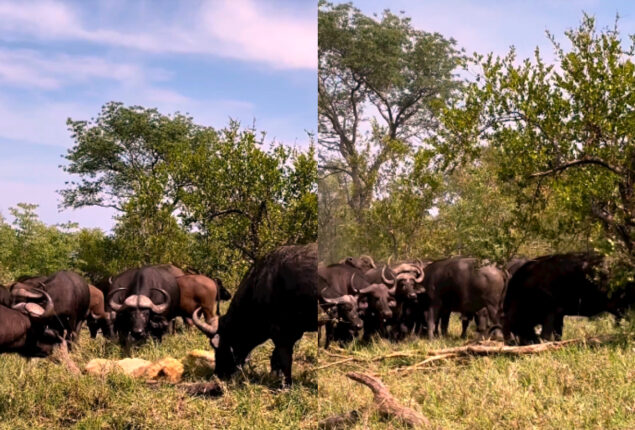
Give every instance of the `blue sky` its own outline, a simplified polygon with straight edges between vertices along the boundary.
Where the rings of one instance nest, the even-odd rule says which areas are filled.
[[[58,211],[59,191],[70,178],[58,166],[64,163],[62,156],[73,143],[66,128],[66,118],[89,119],[97,114],[104,103],[112,100],[158,108],[162,113],[187,112],[199,123],[221,128],[226,125],[230,117],[250,126],[256,120],[256,127],[267,132],[269,138],[292,145],[307,146],[307,131],[316,132],[316,100],[317,1],[284,0],[263,2],[254,0],[172,1],[0,1],[0,213],[8,218],[8,208],[19,202],[39,203],[39,214],[46,223],[79,222],[81,226],[111,229],[113,211],[101,208]]]

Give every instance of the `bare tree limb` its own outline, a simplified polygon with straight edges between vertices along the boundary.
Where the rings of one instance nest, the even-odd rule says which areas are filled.
[[[558,172],[563,171],[569,168],[580,165],[597,165],[602,167],[618,175],[623,175],[623,171],[618,167],[610,164],[599,158],[587,156],[580,159],[571,161],[563,164],[552,169],[547,170],[542,172],[538,172],[530,175],[531,178],[551,175]]]

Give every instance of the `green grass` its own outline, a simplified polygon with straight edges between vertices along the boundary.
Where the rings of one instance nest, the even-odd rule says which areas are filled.
[[[397,344],[377,339],[369,345],[350,344],[342,350],[336,349],[327,353],[320,352],[320,365],[340,360],[344,357],[354,355],[364,360],[398,351],[410,352],[418,357],[397,358],[371,362],[349,362],[318,371],[319,397],[319,419],[357,409],[362,417],[354,429],[400,429],[404,426],[398,421],[381,417],[372,406],[372,395],[369,389],[346,378],[345,373],[352,370],[374,374],[380,378],[398,401],[419,411],[429,418],[434,428],[461,429],[635,429],[635,345],[632,327],[616,329],[610,317],[593,320],[573,318],[565,319],[564,339],[618,332],[618,341],[596,347],[586,346],[571,346],[552,352],[516,357],[493,356],[436,362],[424,370],[400,371],[394,370],[421,361],[428,350],[461,345],[459,320],[453,316],[450,328],[450,338],[431,341],[415,338]]]
[[[296,346],[293,371],[294,385],[289,389],[280,391],[278,381],[269,376],[269,356],[274,346],[269,342],[255,349],[247,366],[224,385],[225,395],[214,399],[189,396],[179,388],[168,384],[152,385],[117,373],[103,378],[89,375],[72,376],[64,367],[46,359],[27,360],[16,355],[0,355],[0,429],[192,429],[233,428],[281,429],[314,428],[317,418],[317,383],[313,368],[317,361],[317,342],[315,333],[305,335]],[[162,344],[151,342],[133,351],[132,356],[153,360],[169,356],[181,359],[191,349],[210,349],[208,338],[193,328],[165,338]],[[120,347],[101,337],[90,339],[87,330],[83,330],[79,346],[70,353],[72,358],[81,369],[92,358],[120,359],[125,357]],[[195,381],[193,377],[186,375],[186,380]]]

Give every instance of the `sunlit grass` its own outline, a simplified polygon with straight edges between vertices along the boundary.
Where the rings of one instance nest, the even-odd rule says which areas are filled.
[[[313,369],[317,361],[317,341],[314,332],[305,335],[295,347],[293,376],[295,383],[291,389],[279,390],[279,381],[269,376],[269,356],[273,347],[270,341],[254,350],[247,366],[224,385],[225,395],[215,399],[192,397],[179,388],[168,384],[152,385],[118,374],[111,374],[104,378],[87,375],[73,376],[62,366],[45,359],[27,360],[15,355],[0,355],[0,429],[50,429],[65,428],[88,429],[196,429],[229,428],[290,429],[315,427],[317,416],[317,384]],[[210,349],[208,339],[193,327],[163,339],[163,343],[150,342],[132,351],[132,356],[153,360],[168,356],[182,358],[191,349]],[[81,369],[92,358],[120,359],[126,356],[119,346],[101,337],[90,339],[87,330],[83,330],[79,346],[70,353],[72,358]],[[187,380],[194,381],[193,377],[185,375]]]
[[[395,370],[421,361],[429,350],[461,345],[459,319],[453,317],[450,328],[451,337],[432,341],[416,338],[400,343],[393,343],[378,339],[369,345],[351,344],[340,350],[332,351],[337,357],[324,353],[320,355],[320,366],[354,354],[365,360],[399,351],[407,352],[413,356],[376,361],[350,362],[318,371],[320,419],[356,409],[361,412],[361,419],[354,429],[400,429],[403,424],[380,416],[372,406],[372,395],[369,389],[346,378],[345,372],[352,370],[375,374],[387,385],[393,395],[403,403],[418,410],[431,419],[432,425],[448,429],[635,429],[635,350],[633,335],[626,326],[616,330],[612,318],[606,317],[593,320],[573,318],[566,318],[564,337],[569,338],[614,333],[619,333],[619,340],[599,347],[583,346],[572,346],[552,352],[518,357],[491,356],[439,362],[424,370],[400,371]]]

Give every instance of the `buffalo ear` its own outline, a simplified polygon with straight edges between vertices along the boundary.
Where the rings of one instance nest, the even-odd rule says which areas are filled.
[[[219,334],[215,334],[210,341],[212,346],[216,349],[219,348],[220,342],[220,338]]]

